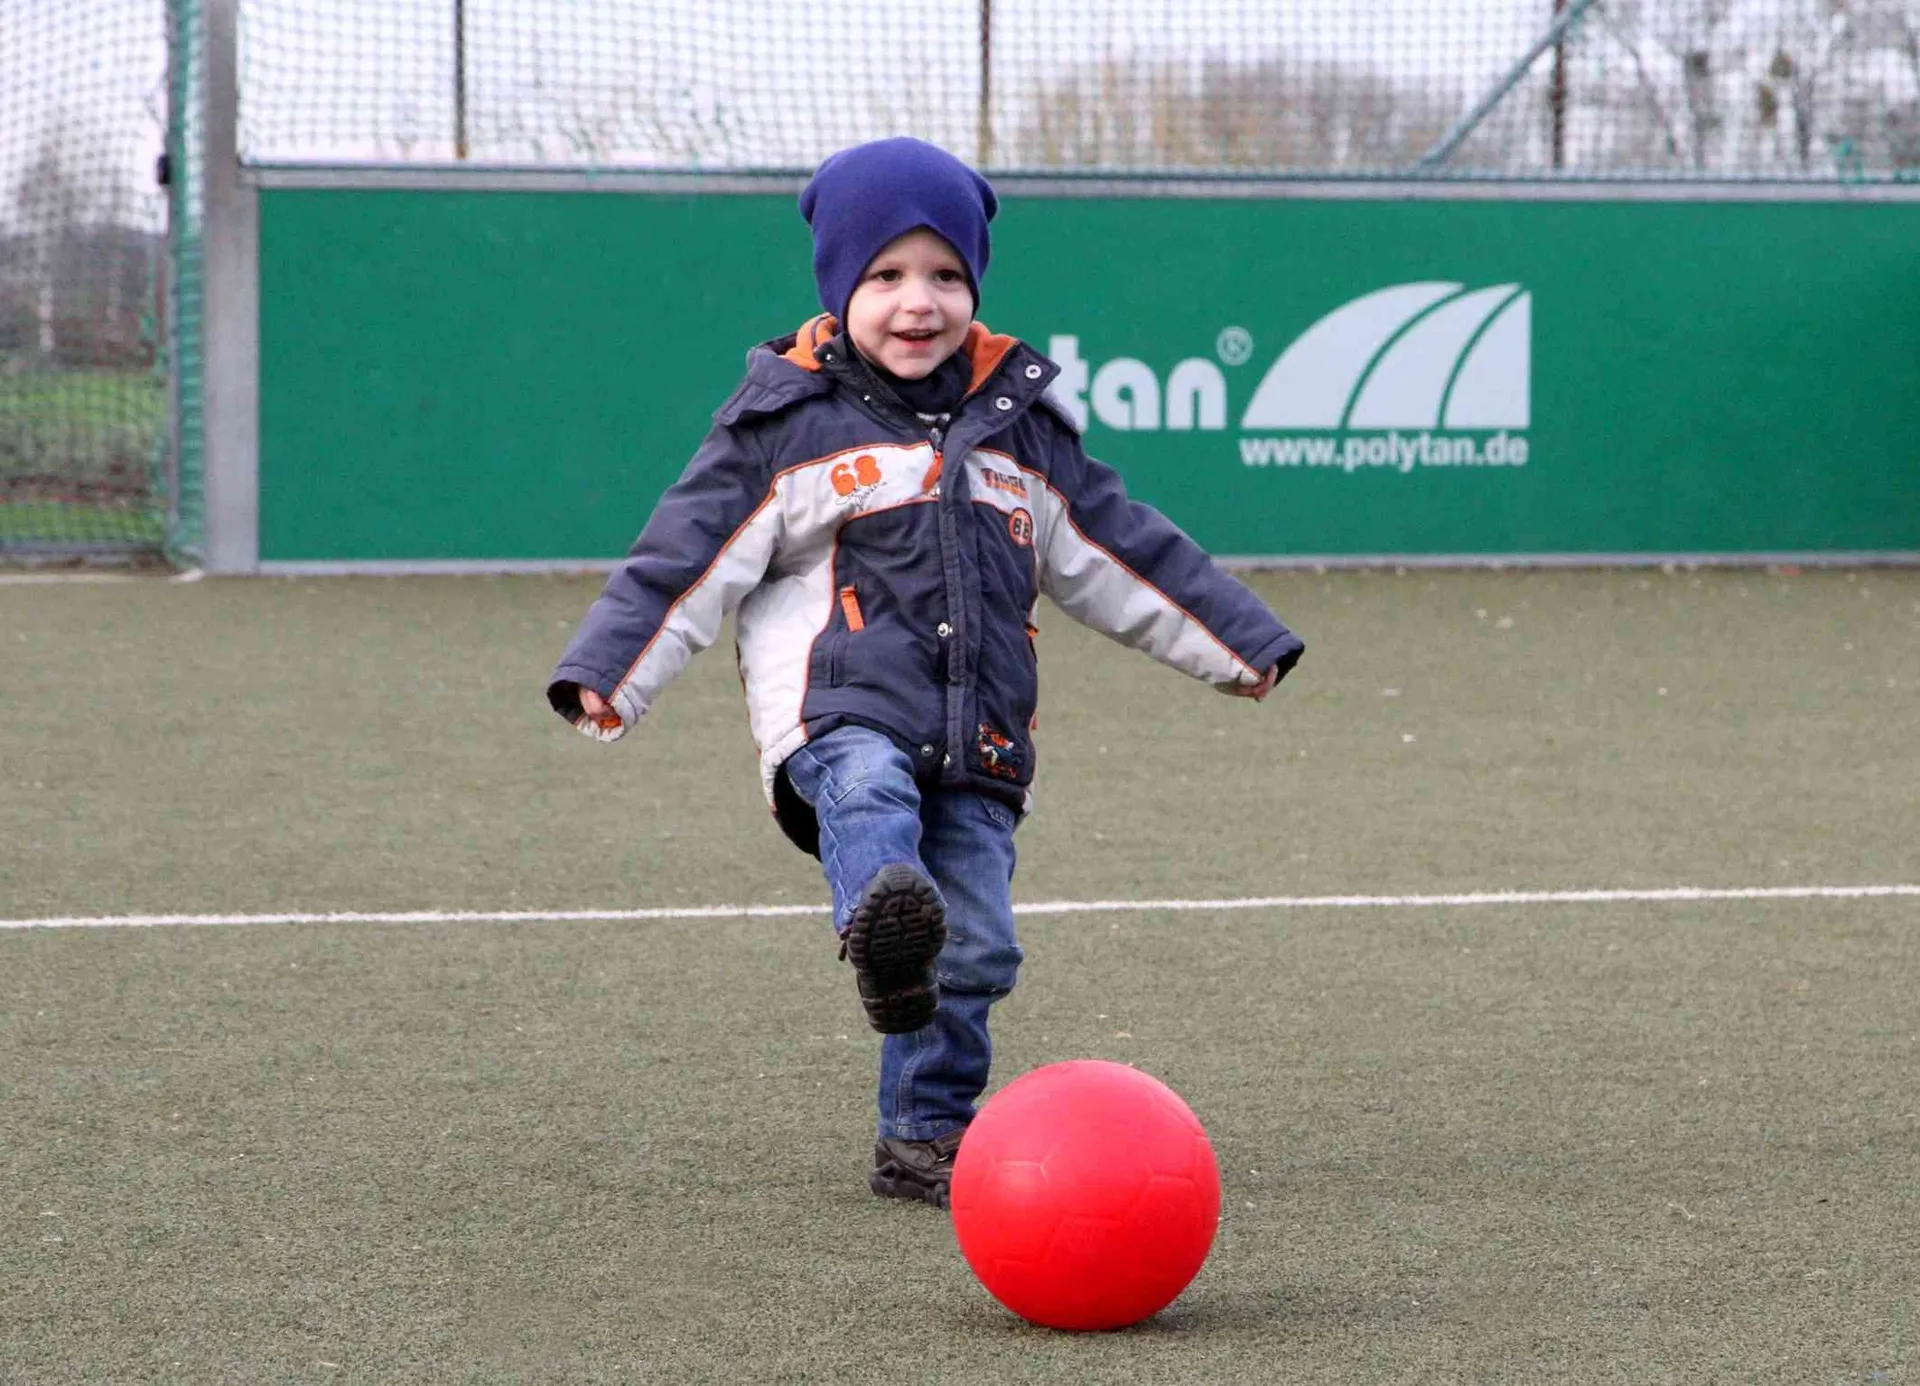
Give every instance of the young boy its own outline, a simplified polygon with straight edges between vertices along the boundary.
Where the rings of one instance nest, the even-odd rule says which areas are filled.
[[[873,1192],[946,1206],[953,1157],[989,1076],[988,1008],[1011,991],[1020,961],[1010,898],[1015,826],[1028,807],[1038,682],[1032,619],[1043,592],[1076,619],[1224,691],[1261,700],[1301,656],[1302,642],[1160,513],[1127,498],[1118,475],[1085,455],[1072,422],[1044,393],[1058,370],[1036,351],[975,321],[997,199],[988,182],[949,154],[915,139],[888,139],[847,149],[824,161],[802,194],[823,315],[750,353],[746,377],[591,609],[553,674],[547,697],[561,715],[601,741],[621,737],[737,608],[739,660],[767,796],[786,835],[822,861],[840,945],[881,1048]]]

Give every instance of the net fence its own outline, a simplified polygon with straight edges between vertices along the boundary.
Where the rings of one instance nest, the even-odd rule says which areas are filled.
[[[835,148],[880,134],[916,133],[996,171],[1202,175],[1871,180],[1920,177],[1920,0],[950,0],[596,0],[241,0],[242,147],[250,162],[371,161],[734,171],[806,169]]]
[[[169,320],[165,197],[154,176],[166,135],[168,50],[166,10],[157,0],[0,0],[0,46],[7,76],[0,84],[0,555],[159,550],[166,543],[173,467],[165,342]]]

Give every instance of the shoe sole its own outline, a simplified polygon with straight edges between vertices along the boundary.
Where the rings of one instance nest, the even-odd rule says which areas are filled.
[[[896,1173],[900,1168],[896,1165],[889,1164],[873,1170],[868,1178],[871,1191],[879,1197],[922,1201],[944,1210],[950,1210],[950,1184],[943,1182],[929,1182],[904,1172]]]
[[[883,867],[870,884],[855,910],[845,937],[846,953],[856,972],[859,993],[871,1027],[882,1034],[912,1033],[926,1026],[938,1011],[939,989],[932,967],[946,940],[945,914],[933,886],[917,870],[902,863]]]

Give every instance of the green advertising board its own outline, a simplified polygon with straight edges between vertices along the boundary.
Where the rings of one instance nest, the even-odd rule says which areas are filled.
[[[1041,197],[1010,195],[999,218],[981,317],[1049,352],[1063,367],[1061,398],[1085,423],[1087,448],[1218,555],[1275,558],[1920,553],[1920,203]],[[623,553],[737,381],[746,350],[815,312],[807,235],[789,195],[278,188],[261,192],[260,557],[263,563],[596,560]]]

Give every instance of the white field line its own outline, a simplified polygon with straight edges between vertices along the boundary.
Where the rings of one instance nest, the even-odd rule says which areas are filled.
[[[1016,905],[1016,915],[1044,915],[1316,909],[1405,909],[1553,904],[1591,904],[1920,897],[1920,884],[1882,885],[1502,891],[1452,894],[1287,896],[1198,899],[1055,901]],[[341,912],[315,913],[117,915],[0,919],[0,930],[335,924],[405,924],[569,922],[655,922],[712,919],[818,916],[826,910],[824,904],[667,907],[613,910]]]
[[[92,585],[122,584],[141,580],[130,574],[82,572],[39,573],[35,572],[0,572],[0,587],[21,586]]]
[[[75,571],[56,570],[49,572],[27,571],[0,571],[0,587],[70,585],[113,585],[133,583],[153,584],[163,582],[174,585],[194,583],[203,580],[204,574],[201,569],[188,569],[177,572],[103,572],[83,570]]]

